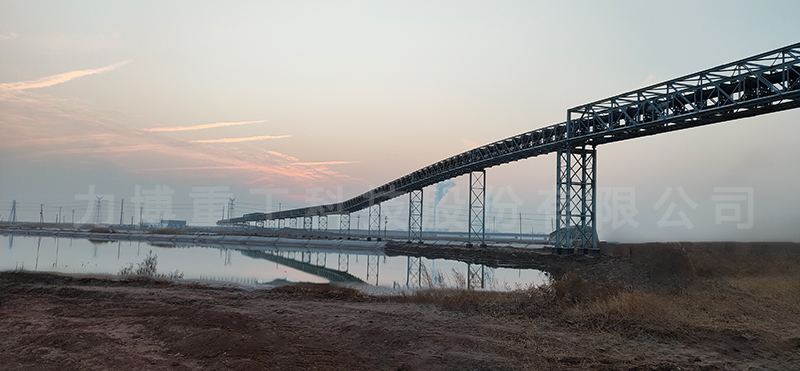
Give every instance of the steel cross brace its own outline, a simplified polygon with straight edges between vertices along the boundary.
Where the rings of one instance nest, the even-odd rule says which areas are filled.
[[[469,205],[468,222],[468,238],[467,247],[472,247],[474,243],[479,243],[479,247],[486,247],[485,240],[485,183],[486,173],[484,169],[479,171],[474,171],[470,173]]]
[[[339,253],[338,258],[338,270],[343,272],[347,272],[349,269],[349,254],[345,254]]]
[[[409,213],[408,236],[408,243],[411,243],[415,241],[422,243],[422,227],[423,205],[423,190],[421,189],[409,192]]]
[[[472,290],[477,288],[484,289],[485,287],[485,265],[479,265],[473,264],[467,263],[467,275],[468,273],[467,282],[467,289]]]
[[[373,205],[369,206],[369,213],[368,217],[369,221],[368,230],[368,236],[367,241],[371,240],[374,235],[377,241],[381,241],[380,233],[381,215],[381,207],[379,203]]]
[[[328,229],[328,216],[326,215],[322,215],[318,216],[318,230],[321,231],[326,232]]]
[[[303,228],[304,230],[311,231],[313,230],[313,217],[311,216],[306,216],[302,219],[304,219]]]
[[[406,287],[421,287],[422,283],[421,279],[422,269],[422,260],[420,257],[416,257],[408,256],[407,261],[407,278]]]
[[[379,255],[367,255],[367,270],[366,281],[368,284],[373,277],[375,281],[374,283],[377,287],[378,284],[379,270]]]
[[[572,253],[576,249],[580,249],[582,253],[597,252],[596,213],[596,149],[566,147],[557,152],[556,223],[554,254]]]
[[[350,214],[342,214],[341,213],[339,222],[340,220],[339,232],[340,236],[350,236]]]

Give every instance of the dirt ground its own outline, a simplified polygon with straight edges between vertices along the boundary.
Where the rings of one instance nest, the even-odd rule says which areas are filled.
[[[455,370],[800,370],[800,244],[716,244],[660,244],[615,246],[616,256],[565,259],[554,268],[560,279],[547,286],[506,293],[428,290],[401,297],[370,297],[350,288],[305,284],[266,289],[214,288],[186,282],[178,283],[139,277],[91,277],[22,272],[0,272],[0,369],[11,370]]]

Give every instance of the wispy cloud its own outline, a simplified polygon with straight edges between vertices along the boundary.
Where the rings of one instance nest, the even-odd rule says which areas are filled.
[[[299,159],[295,157],[281,153],[269,150],[266,152],[271,155],[285,159],[291,161],[299,161]]]
[[[204,146],[157,132],[148,132],[131,128],[123,122],[110,118],[82,101],[44,96],[29,90],[23,90],[8,94],[0,94],[0,103],[4,109],[0,113],[0,151],[10,156],[5,160],[23,163],[40,163],[44,157],[54,164],[98,163],[105,162],[115,164],[128,173],[146,172],[166,177],[185,179],[193,178],[206,179],[216,177],[237,178],[245,184],[253,185],[297,183],[307,186],[335,179],[342,181],[350,178],[323,165],[309,166],[296,164],[302,162],[297,158],[264,148],[236,146]],[[231,142],[289,137],[289,135],[242,138],[212,139],[213,142]]]
[[[96,74],[100,74],[111,71],[130,63],[130,61],[122,61],[108,66],[96,69],[79,70],[45,77],[38,79],[25,81],[5,83],[0,84],[0,90],[22,90],[47,87],[70,81],[71,80],[84,76]]]
[[[262,140],[271,139],[278,139],[291,137],[291,135],[283,135],[271,136],[268,135],[264,136],[257,136],[238,138],[224,138],[216,139],[194,140],[189,143],[230,143],[241,142]]]
[[[143,129],[143,131],[148,132],[169,132],[186,131],[208,129],[213,128],[244,125],[256,123],[262,123],[268,120],[258,120],[256,121],[228,122],[224,122],[191,126],[162,127],[154,128]]]
[[[292,165],[309,166],[332,165],[351,164],[356,163],[360,163],[360,161],[328,161],[324,162],[296,162]]]
[[[6,35],[0,34],[0,40],[7,40],[16,38],[17,34],[12,32],[8,35]]]

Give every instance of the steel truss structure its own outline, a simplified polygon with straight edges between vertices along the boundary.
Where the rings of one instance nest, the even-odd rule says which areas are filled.
[[[380,204],[374,204],[369,207],[368,212],[368,241],[374,236],[379,242],[381,239],[380,234],[381,212],[381,208]]]
[[[350,236],[350,219],[351,215],[349,213],[347,214],[340,214],[339,233],[342,236]]]
[[[408,233],[408,243],[411,243],[415,241],[422,243],[422,226],[423,204],[423,189],[409,191],[409,210]]]
[[[598,250],[595,219],[596,213],[596,181],[596,149],[576,148],[567,147],[557,152],[556,222],[556,238],[554,248],[554,252],[558,254],[567,253],[574,249],[579,249],[585,253]]]
[[[366,283],[370,283],[371,279],[374,278],[374,283],[377,287],[379,276],[379,255],[367,255],[367,266]]]
[[[305,216],[303,219],[303,229],[308,231],[312,231],[313,229],[313,217],[311,216]]]
[[[422,287],[422,257],[416,257],[408,256],[407,261],[407,278],[406,287],[410,288],[413,287]]]
[[[486,175],[485,170],[475,171],[470,173],[469,189],[468,238],[467,247],[472,247],[474,242],[479,243],[479,246],[486,247],[485,240],[485,187]]]
[[[466,282],[468,290],[481,289],[485,289],[485,265],[480,265],[472,264],[468,263],[467,266],[467,282]]]
[[[349,270],[349,254],[345,254],[339,253],[338,258],[338,270],[344,272],[350,271]]]
[[[318,230],[321,231],[326,232],[328,229],[328,216],[326,215],[322,215],[318,216]]]
[[[800,104],[800,42],[785,47],[598,101],[568,109],[565,121],[484,145],[437,162],[343,202],[269,213],[254,213],[235,218],[220,220],[217,224],[235,224],[260,220],[349,213],[355,212],[415,190],[452,178],[519,160],[572,148],[582,148],[656,134],[797,108]]]

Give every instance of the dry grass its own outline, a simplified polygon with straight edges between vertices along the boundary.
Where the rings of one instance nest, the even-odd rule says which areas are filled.
[[[614,277],[614,271],[598,281],[598,271],[588,275],[578,267],[565,273],[556,281],[544,286],[504,293],[460,290],[425,290],[401,299],[409,302],[433,304],[445,309],[491,315],[523,316],[530,318],[545,318],[586,330],[618,333],[628,335],[645,333],[672,338],[693,339],[699,336],[721,336],[732,333],[774,339],[796,339],[800,333],[800,250],[797,245],[755,245],[748,248],[743,244],[712,244],[689,247],[678,244],[659,244],[634,249],[628,258],[616,263],[623,264],[629,263],[646,269],[650,282],[626,282],[624,277]]]

